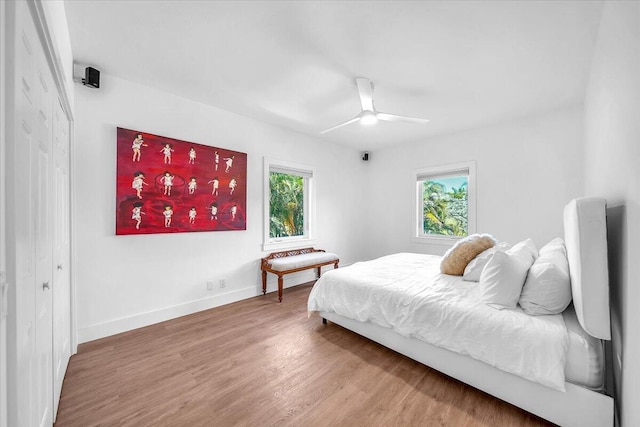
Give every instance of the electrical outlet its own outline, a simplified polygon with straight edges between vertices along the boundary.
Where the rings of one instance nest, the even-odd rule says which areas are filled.
[[[226,287],[226,283],[225,279],[220,279],[219,282],[219,286],[220,288],[224,288]]]
[[[214,286],[214,282],[212,281],[207,281],[207,290],[209,291],[213,290]]]

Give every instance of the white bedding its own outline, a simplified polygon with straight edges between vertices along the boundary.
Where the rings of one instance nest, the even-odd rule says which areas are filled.
[[[322,311],[331,312],[353,319],[392,328],[401,335],[418,339],[475,358],[495,367],[557,390],[565,391],[564,369],[569,340],[562,315],[528,316],[519,307],[513,310],[496,310],[481,302],[478,283],[462,281],[460,277],[439,274],[440,256],[404,253],[386,256],[376,260],[356,263],[348,267],[326,272],[315,284],[309,296],[308,312]]]

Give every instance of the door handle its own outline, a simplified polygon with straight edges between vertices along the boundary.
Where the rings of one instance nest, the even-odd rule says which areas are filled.
[[[50,289],[50,286],[48,280],[46,283],[45,281],[42,285],[43,291],[46,289]]]

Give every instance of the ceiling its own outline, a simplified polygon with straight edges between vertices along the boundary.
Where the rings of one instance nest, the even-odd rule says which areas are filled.
[[[106,73],[318,138],[364,150],[371,150],[520,117],[582,101],[603,4],[598,1],[157,1],[66,1],[65,5],[75,63],[94,66]],[[431,119],[427,124],[384,122],[366,128],[357,122],[325,134],[319,132],[356,116],[361,109],[354,77],[367,77],[373,81],[375,106],[379,111]]]

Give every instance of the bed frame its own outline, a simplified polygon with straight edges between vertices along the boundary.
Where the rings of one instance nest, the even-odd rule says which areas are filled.
[[[561,426],[592,427],[614,426],[614,401],[611,396],[566,382],[566,392],[558,391],[501,370],[473,358],[438,347],[416,339],[403,337],[392,330],[369,322],[361,322],[328,312],[320,312],[324,322],[330,321],[487,393]],[[573,300],[579,322],[585,331],[596,338],[610,340],[608,277],[606,243],[606,203],[604,199],[584,198],[574,200],[567,205],[564,212],[565,235],[572,285]]]

